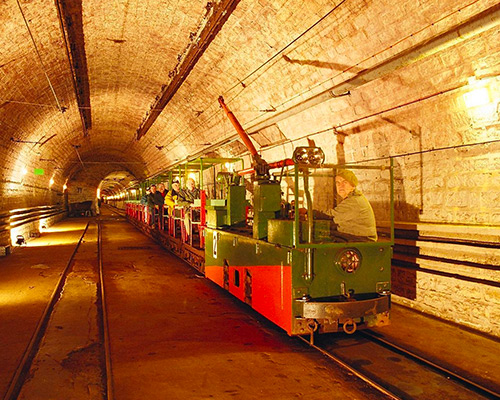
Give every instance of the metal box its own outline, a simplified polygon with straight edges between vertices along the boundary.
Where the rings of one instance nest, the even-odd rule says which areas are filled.
[[[206,223],[209,228],[216,228],[224,226],[226,223],[226,217],[227,211],[225,206],[207,206],[207,218]]]

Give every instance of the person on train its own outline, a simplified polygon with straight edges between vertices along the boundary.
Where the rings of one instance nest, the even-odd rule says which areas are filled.
[[[140,202],[140,204],[145,205],[147,205],[147,200],[150,193],[150,189],[148,186],[145,191],[145,194],[141,197]]]
[[[143,213],[144,219],[144,223],[147,223],[148,221],[148,213],[149,211],[150,212],[148,204],[148,200],[150,192],[150,187],[147,187],[145,191],[145,194],[141,197],[140,204],[146,207],[143,208],[148,211]]]
[[[166,188],[165,190],[165,185],[162,183],[161,182],[158,186],[158,191],[162,196],[165,199],[167,192]]]
[[[163,208],[164,200],[160,192],[158,192],[155,184],[150,186],[150,193],[148,196],[148,207],[151,213],[151,217],[150,226],[157,226],[158,221],[162,221],[162,212]]]
[[[165,197],[165,203],[168,207],[169,211],[169,214],[173,215],[173,209],[179,196],[180,186],[178,181],[174,181],[172,184],[172,189],[168,191]]]
[[[188,207],[193,204],[195,199],[200,199],[200,190],[196,186],[195,180],[189,177],[186,183],[186,188],[181,190],[179,194],[178,204],[185,207]]]
[[[149,192],[147,196],[147,203],[148,213],[150,216],[149,224],[150,226],[154,226],[155,205],[155,198],[154,194],[156,191],[156,185],[151,185],[149,188]]]
[[[195,180],[192,178],[188,178],[186,185],[186,188],[180,191],[178,201],[178,205],[183,206],[185,211],[185,217],[184,222],[186,230],[188,233],[188,235],[191,234],[191,207],[195,199],[200,199],[200,190],[196,186]],[[192,216],[195,218],[199,218],[199,214],[198,216]]]
[[[337,193],[341,197],[341,202],[333,209],[328,211],[327,214],[332,217],[337,229],[333,236],[350,241],[377,241],[377,234],[375,218],[373,210],[369,202],[359,189],[357,188],[358,180],[355,174],[349,170],[338,170],[335,178]]]

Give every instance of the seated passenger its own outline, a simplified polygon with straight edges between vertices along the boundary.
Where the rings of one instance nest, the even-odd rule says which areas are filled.
[[[148,201],[150,193],[150,188],[148,187],[147,186],[145,194],[141,197],[140,204],[147,207],[144,207],[144,211],[147,209],[150,213]],[[147,223],[148,216],[148,212],[143,212],[144,216],[144,223]]]
[[[186,185],[186,189],[180,191],[178,200],[176,204],[183,206],[185,210],[185,218],[184,222],[186,230],[189,236],[191,233],[191,222],[190,215],[189,211],[195,199],[200,199],[200,190],[196,186],[196,184],[193,178],[188,178]],[[199,211],[196,216],[199,218]]]
[[[158,191],[164,199],[166,196],[167,192],[165,188],[165,185],[162,183],[161,182],[158,186]]]
[[[182,189],[179,194],[178,203],[180,205],[189,208],[191,204],[193,204],[195,199],[200,199],[200,189],[196,188],[196,184],[193,178],[188,178],[186,185],[186,189]]]
[[[177,201],[179,196],[180,186],[178,181],[174,181],[172,184],[172,189],[167,192],[165,196],[165,203],[169,208],[169,212],[172,216],[173,212],[173,208]]]
[[[160,217],[160,204],[163,208],[163,199],[160,193],[156,189],[156,185],[154,184],[150,186],[150,192],[147,199],[147,203],[149,211],[151,215],[150,226],[155,227]]]
[[[147,187],[145,193],[141,198],[140,203],[142,205],[147,205],[147,200],[150,193],[150,189],[151,188]]]
[[[358,183],[358,179],[352,171],[346,170],[339,170],[335,178],[337,191],[338,195],[342,198],[341,202],[333,209],[326,213],[332,217],[337,227],[338,235],[334,234],[334,236],[338,236],[349,241],[377,241],[377,235],[375,218],[373,210],[370,204],[363,194],[356,187]]]

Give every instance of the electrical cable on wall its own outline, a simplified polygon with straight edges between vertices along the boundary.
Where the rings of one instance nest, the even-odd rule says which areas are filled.
[[[43,72],[46,78],[55,100],[57,104],[57,107],[62,114],[65,110],[61,105],[57,96],[54,88],[46,71],[46,68],[43,62],[39,51],[25,16],[21,6],[19,0],[16,0],[18,6],[25,24],[29,34],[36,53],[40,63],[42,67]]]

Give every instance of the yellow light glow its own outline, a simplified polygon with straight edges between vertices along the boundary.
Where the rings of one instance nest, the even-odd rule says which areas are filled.
[[[25,176],[28,172],[27,168],[25,167],[23,167],[21,172],[22,176]]]
[[[39,231],[40,233],[45,230],[46,230],[47,226],[47,220],[45,219],[40,219],[39,222]]]
[[[66,191],[67,189],[67,187],[66,182],[63,186],[63,191]]]
[[[481,88],[476,88],[468,92],[463,95],[466,107],[468,108],[472,108],[487,105],[490,101],[490,97],[488,89],[485,87],[479,87]]]
[[[39,247],[52,246],[65,245],[74,244],[75,242],[74,238],[64,236],[56,237],[53,236],[49,237],[45,237],[41,239],[32,240],[26,244],[26,247]]]
[[[55,225],[57,226],[52,226],[44,230],[44,232],[48,233],[67,232],[82,230],[84,229],[80,226],[74,225],[69,226],[63,225]]]
[[[100,188],[97,188],[97,198],[100,199],[101,197],[101,193]]]
[[[54,184],[54,180],[53,177],[52,177],[49,182],[49,186],[52,186]]]
[[[19,233],[20,235],[22,231],[21,227],[11,227],[10,230],[11,245],[14,246],[15,246],[16,241],[16,237]],[[12,223],[11,224],[12,226]]]

